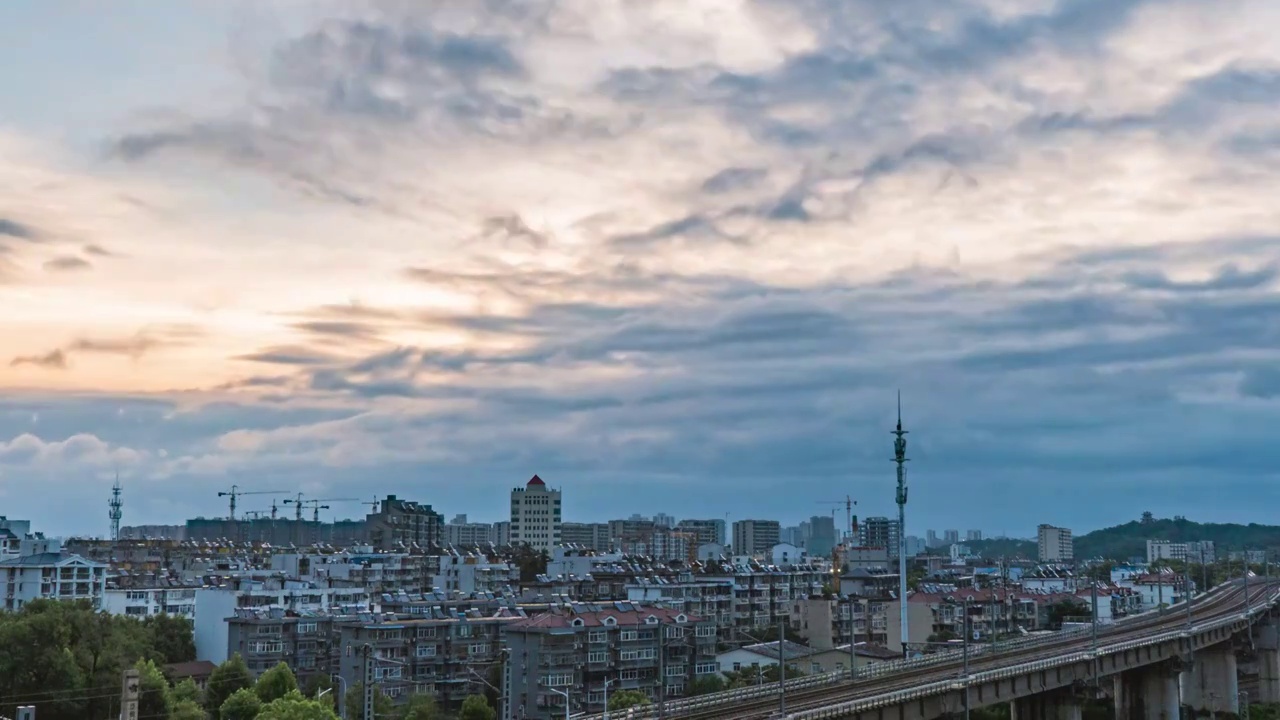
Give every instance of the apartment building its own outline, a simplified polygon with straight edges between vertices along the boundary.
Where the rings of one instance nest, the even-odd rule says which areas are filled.
[[[1038,528],[1037,537],[1039,562],[1071,562],[1074,558],[1072,534],[1070,529],[1044,524],[1040,524]]]
[[[898,521],[885,517],[869,517],[864,519],[859,529],[859,544],[864,547],[886,549],[890,558],[896,560],[898,556],[900,545],[900,535]]]
[[[556,720],[573,712],[603,712],[606,681],[610,691],[631,690],[642,692],[654,701],[683,696],[696,678],[717,673],[715,624],[673,609],[640,606],[623,601],[608,605],[573,604],[505,625],[505,636],[510,655],[504,671],[504,717],[522,717],[531,720]]]
[[[561,545],[586,549],[598,552],[607,552],[611,549],[609,523],[574,523],[564,522],[561,527]]]
[[[503,655],[503,629],[524,619],[523,615],[502,608],[493,615],[485,615],[476,609],[453,617],[440,612],[429,617],[383,614],[334,621],[336,643],[340,650],[337,671],[348,687],[363,681],[365,664],[363,648],[368,645],[375,681],[383,695],[397,702],[404,702],[413,694],[429,694],[445,708],[458,708],[467,696],[484,692],[489,669],[501,662]]]
[[[493,524],[487,523],[478,523],[468,522],[466,514],[457,516],[444,526],[444,544],[455,547],[481,547],[490,545],[494,540]]]
[[[1197,564],[1216,562],[1216,550],[1214,541],[1173,542],[1167,540],[1146,540],[1146,555],[1148,563],[1155,563],[1172,560],[1189,562]]]
[[[425,548],[441,546],[444,540],[444,519],[442,514],[434,511],[431,505],[399,499],[396,495],[389,495],[378,504],[377,512],[367,515],[365,521],[365,531],[369,544],[378,550],[389,551],[414,547]]]
[[[485,555],[475,552],[462,553],[455,551],[438,557],[439,571],[433,577],[430,586],[439,589],[467,593],[508,591],[519,584],[519,567],[505,561],[492,561]]]
[[[62,550],[59,540],[34,539],[30,538],[20,540],[18,554],[0,559],[0,596],[5,610],[18,610],[35,599],[76,600],[89,601],[95,607],[101,607],[105,591],[108,566]]]
[[[732,527],[733,538],[732,547],[735,555],[744,556],[765,556],[771,551],[772,547],[780,542],[780,522],[773,520],[759,520],[747,519],[733,522]]]
[[[534,475],[525,486],[511,490],[510,541],[512,545],[527,545],[533,549],[550,553],[554,547],[561,544],[562,508],[561,491],[550,489],[538,475]]]
[[[314,583],[277,578],[262,580],[234,579],[221,587],[205,587],[196,590],[195,604],[194,637],[197,653],[197,659],[220,663],[228,659],[235,650],[235,645],[229,641],[228,624],[230,617],[240,617],[238,613],[252,611],[257,614],[277,612],[283,615],[347,613],[368,612],[372,608],[370,591],[362,587],[319,587]]]
[[[696,550],[696,532],[681,531],[647,519],[610,520],[608,526],[611,548],[625,555],[648,557],[659,561],[686,560],[692,556],[692,551]]]
[[[729,540],[726,531],[726,522],[722,519],[684,519],[677,522],[676,529],[695,533],[695,542],[699,545],[710,544],[729,545]]]
[[[194,621],[195,617],[195,602],[197,587],[183,587],[171,586],[142,588],[138,587],[106,589],[103,594],[102,610],[111,614],[142,618],[164,614],[173,617],[180,617]]]

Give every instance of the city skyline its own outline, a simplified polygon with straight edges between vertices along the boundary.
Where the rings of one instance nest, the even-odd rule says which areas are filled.
[[[502,520],[509,491],[536,473],[563,490],[566,522],[681,510],[677,517],[798,520],[831,512],[820,503],[851,494],[859,516],[895,517],[892,430],[899,387],[911,442],[906,536],[949,527],[1032,538],[1041,522],[1085,532],[1153,513],[1212,522],[1267,522],[1280,493],[1270,429],[1280,418],[1276,325],[1280,212],[1280,46],[1270,32],[1280,9],[1250,2],[941,2],[924,13],[884,2],[720,1],[695,12],[682,2],[558,4],[151,2],[121,0],[106,18],[66,1],[0,5],[0,293],[0,472],[0,511],[58,535],[108,533],[107,501],[117,473],[124,489],[123,526],[226,514],[216,494],[234,485],[336,498],[394,494],[483,521]]]

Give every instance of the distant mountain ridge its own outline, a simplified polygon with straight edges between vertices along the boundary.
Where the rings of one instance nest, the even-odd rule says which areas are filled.
[[[1142,519],[1098,530],[1074,538],[1075,557],[1082,560],[1100,557],[1107,560],[1126,561],[1132,558],[1146,557],[1146,540],[1167,540],[1173,542],[1212,541],[1220,558],[1230,551],[1246,549],[1259,550],[1280,548],[1280,525],[1217,523],[1198,523],[1179,516],[1168,520],[1155,518],[1149,513],[1144,513]],[[987,540],[966,542],[973,552],[986,557],[1020,557],[1033,560],[1037,558],[1037,544],[1035,540],[996,538]]]

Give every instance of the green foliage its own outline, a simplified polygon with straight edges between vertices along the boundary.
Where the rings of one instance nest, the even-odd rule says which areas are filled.
[[[722,691],[727,689],[727,683],[723,676],[719,674],[698,676],[689,686],[688,694],[692,696],[709,694]]]
[[[962,544],[969,546],[973,553],[984,558],[996,558],[1037,560],[1038,556],[1038,544],[1034,541],[1011,538],[994,538],[977,541],[967,541]]]
[[[1047,611],[1048,616],[1047,621],[1050,628],[1060,628],[1065,618],[1077,618],[1091,616],[1092,612],[1088,604],[1069,598],[1049,605]]]
[[[169,689],[168,681],[153,661],[144,659],[137,662],[134,667],[139,673],[139,717],[164,717],[168,714],[170,706]]]
[[[931,634],[926,638],[926,642],[933,643],[943,643],[958,639],[960,638],[953,632],[949,630],[944,630]]]
[[[297,692],[298,688],[295,675],[286,663],[281,662],[265,672],[259,677],[253,689],[264,704],[268,704],[293,692]]]
[[[444,716],[438,709],[432,696],[424,694],[415,694],[410,697],[409,701],[402,709],[398,720],[441,720]]]
[[[522,544],[513,549],[513,561],[520,568],[520,582],[531,582],[540,574],[545,574],[550,558],[546,552],[535,550],[526,544]]]
[[[241,656],[237,653],[219,666],[211,673],[206,692],[205,703],[206,710],[212,715],[217,715],[226,699],[237,693],[241,689],[251,688],[253,684],[252,678]]]
[[[725,673],[725,682],[727,689],[733,689],[766,684],[777,683],[779,679],[778,665],[774,663],[769,665],[755,665],[744,667],[740,670]],[[786,679],[803,677],[806,673],[795,668],[787,667],[786,672]]]
[[[218,720],[255,720],[262,707],[262,702],[254,691],[249,688],[241,688],[235,692],[223,702],[216,716]]]
[[[477,695],[471,695],[466,698],[463,703],[459,715],[459,720],[495,720],[496,716],[496,712],[488,703],[483,696]]]
[[[1159,519],[1153,517],[1095,531],[1078,537],[1074,540],[1075,555],[1080,558],[1098,557],[1123,561],[1133,557],[1144,557],[1148,539],[1181,542],[1207,540],[1215,543],[1218,550],[1247,548],[1262,549],[1280,547],[1280,526],[1253,524],[1246,525],[1234,524],[1196,523],[1181,517],[1170,519]]]
[[[348,720],[363,720],[363,699],[364,687],[363,683],[356,683],[349,687],[346,694],[345,709],[345,715]],[[394,703],[375,688],[374,697],[374,715],[380,718],[384,716],[394,716]]]
[[[337,720],[337,716],[329,706],[322,702],[305,698],[296,689],[276,699],[263,707],[255,720]]]
[[[173,687],[170,692],[170,699],[172,703],[177,704],[185,702],[191,702],[199,705],[203,704],[203,694],[201,690],[191,678],[187,678]]]
[[[621,711],[632,707],[650,705],[650,700],[644,693],[634,690],[622,690],[610,695],[608,705],[609,711]]]
[[[143,658],[162,663],[167,659],[153,644],[155,637],[144,621],[95,611],[89,603],[38,600],[26,604],[17,612],[0,613],[0,699],[0,716],[13,716],[16,704],[33,704],[40,720],[105,720],[118,698],[89,689],[119,686],[122,672]]]
[[[157,657],[153,658],[159,663],[165,664],[195,661],[196,650],[194,640],[192,622],[184,618],[161,614],[163,615],[145,617],[142,623],[150,637],[150,643]]]
[[[771,625],[765,628],[759,628],[751,630],[752,636],[752,641],[761,643],[776,642],[778,639],[779,633],[776,625]],[[787,624],[783,629],[786,640],[800,644],[807,644],[807,640]]]
[[[1011,716],[1011,707],[1008,703],[1004,703],[980,708],[974,708],[970,713],[971,720],[1010,720]]]
[[[184,700],[174,703],[171,708],[169,714],[169,720],[206,720],[207,716],[202,706],[198,703]]]
[[[1250,720],[1280,720],[1280,704],[1270,703],[1252,703],[1248,705],[1248,714]]]

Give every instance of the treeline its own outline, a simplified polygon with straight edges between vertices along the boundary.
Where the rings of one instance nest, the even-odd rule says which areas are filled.
[[[1248,549],[1260,550],[1280,548],[1280,526],[1253,524],[1244,525],[1238,524],[1196,523],[1183,517],[1168,519],[1155,518],[1149,511],[1139,519],[1128,523],[1094,531],[1076,538],[1074,544],[1075,556],[1081,559],[1098,557],[1121,561],[1146,556],[1146,540],[1167,540],[1173,542],[1214,541],[1217,554],[1221,556],[1229,551]]]
[[[139,674],[139,720],[337,720],[335,691],[327,678],[320,678],[301,689],[292,671],[284,663],[262,674],[256,682],[238,654],[215,669],[203,690],[189,679],[176,683],[164,674],[164,665],[195,660],[193,630],[189,620],[161,615],[140,619],[95,611],[89,603],[40,600],[29,603],[16,613],[0,613],[0,717],[14,717],[17,706],[34,705],[39,720],[114,720],[120,716],[124,670],[135,667]],[[407,704],[396,707],[380,693],[375,694],[376,718],[384,720],[494,720],[496,712],[484,696],[468,697],[457,714],[440,709],[429,695],[413,695]],[[346,697],[347,718],[361,718],[363,688],[356,684]]]
[[[141,661],[159,665],[194,660],[195,650],[191,624],[184,619],[162,616],[140,619],[95,612],[90,604],[39,600],[28,603],[18,612],[0,614],[0,716],[13,717],[16,706],[35,705],[39,720],[103,720],[118,716],[123,671]]]

